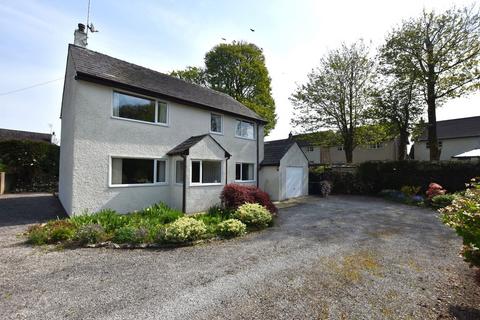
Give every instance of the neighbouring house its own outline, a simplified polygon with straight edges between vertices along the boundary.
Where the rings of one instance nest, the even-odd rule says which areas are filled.
[[[264,147],[264,158],[261,163],[260,176],[260,184],[264,190],[269,194],[272,199],[277,201],[301,196],[308,195],[308,167],[309,163],[307,157],[301,149],[297,142],[291,139],[278,140],[265,142]]]
[[[439,146],[441,151],[440,160],[446,160],[459,159],[460,154],[477,149],[480,149],[480,116],[475,117],[462,118],[440,121],[437,122],[437,134]],[[427,128],[424,131],[414,143],[414,159],[428,161],[430,158]]]
[[[307,157],[310,165],[327,164],[346,164],[346,159],[345,152],[342,146],[338,146],[326,147],[322,146],[322,142],[317,140],[316,138],[309,138],[309,134],[302,134],[298,135],[291,135],[290,139],[296,140]],[[385,161],[398,160],[398,138],[394,138],[394,139],[382,142],[365,145],[361,145],[356,147],[353,152],[353,163],[361,163],[367,161]]]
[[[80,45],[69,45],[61,115],[62,124],[59,199],[69,215],[109,208],[122,212],[137,210],[160,201],[188,213],[202,211],[217,203],[223,186],[228,183],[259,185],[258,173],[264,156],[264,119],[251,110],[228,95],[90,50]],[[85,28],[80,25],[75,35],[79,34]]]
[[[17,140],[21,140],[38,141],[51,143],[52,141],[52,134],[33,132],[16,130],[4,129],[0,129],[0,141]]]

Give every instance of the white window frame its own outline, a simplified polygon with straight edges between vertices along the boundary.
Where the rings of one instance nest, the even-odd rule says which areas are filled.
[[[384,144],[382,143],[372,143],[374,144],[369,144],[369,149],[382,149],[384,148]]]
[[[212,134],[223,135],[224,133],[224,126],[223,115],[216,113],[210,113],[210,128],[209,132]],[[211,130],[211,122],[212,116],[219,116],[221,120],[220,122],[221,127],[221,131],[220,132],[216,132]]]
[[[246,120],[238,119],[236,119],[234,130],[236,131],[234,133],[236,138],[244,139],[249,140],[256,140],[256,125],[254,122]],[[253,125],[253,138],[245,137],[238,135],[237,134],[237,122],[243,122],[248,123]]]
[[[153,125],[167,127],[169,127],[170,121],[170,105],[167,101],[156,99],[156,98],[131,92],[123,90],[113,89],[111,97],[112,97],[111,106],[111,118],[118,120],[130,121],[133,122]],[[139,98],[147,99],[155,101],[155,122],[152,122],[134,119],[126,118],[114,115],[114,93],[118,93],[128,95]],[[166,123],[158,122],[158,115],[159,103],[162,103],[166,105],[167,111],[166,119]]]
[[[163,157],[134,156],[116,155],[110,155],[109,158],[108,186],[111,188],[134,187],[139,187],[160,186],[164,186],[169,184],[168,173],[169,173],[168,166],[168,159]],[[153,183],[133,184],[112,184],[112,176],[113,170],[112,166],[114,158],[129,159],[137,159],[150,160],[154,160]],[[157,161],[165,161],[165,182],[157,182]]]
[[[337,151],[344,151],[344,147],[342,146],[337,146]]]
[[[191,159],[190,162],[190,186],[215,186],[222,185],[223,175],[223,162],[222,160],[214,159]],[[220,162],[220,182],[218,183],[202,183],[203,177],[203,161],[211,161]],[[199,182],[192,182],[193,174],[193,162],[200,162]]]
[[[256,176],[256,164],[252,162],[236,162],[235,165],[235,182],[244,183],[249,183],[256,182],[257,177]],[[253,166],[254,179],[252,180],[237,180],[236,177],[236,168],[237,164],[240,164],[240,177],[244,176],[243,175],[243,169],[242,164],[252,164]]]
[[[314,151],[314,147],[312,146],[308,146],[307,148],[307,152],[313,152]]]

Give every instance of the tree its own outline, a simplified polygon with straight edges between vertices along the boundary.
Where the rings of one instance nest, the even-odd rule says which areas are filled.
[[[265,64],[265,59],[262,49],[251,43],[239,42],[234,42],[231,44],[219,44],[205,54],[205,68],[189,67],[187,69],[179,71],[173,71],[171,75],[178,77],[187,81],[206,86],[218,91],[228,94],[254,111],[266,120],[265,132],[266,136],[270,130],[273,129],[276,123],[275,104],[271,90],[271,80]]]
[[[401,161],[407,159],[407,146],[409,142],[409,137],[415,123],[421,115],[423,110],[421,98],[415,80],[411,78],[403,79],[396,77],[388,77],[382,76],[378,82],[382,84],[378,86],[373,94],[373,102],[370,112],[371,118],[389,123],[394,127],[395,133],[399,135],[398,157]]]
[[[203,86],[208,86],[207,78],[205,70],[201,68],[197,67],[188,66],[185,70],[179,70],[173,71],[169,74],[180,79]]]
[[[420,83],[428,109],[428,136],[430,151],[430,160],[439,160],[440,154],[438,143],[436,125],[436,107],[448,99],[462,96],[478,88],[480,84],[480,73],[478,65],[480,61],[480,13],[472,7],[461,9],[453,8],[440,14],[433,12],[424,12],[421,17],[405,21],[387,37],[386,42],[380,50],[382,59],[392,65],[395,73],[413,75]]]
[[[338,49],[330,52],[320,60],[320,66],[309,73],[307,83],[299,86],[290,98],[294,106],[294,115],[292,119],[292,125],[299,127],[305,132],[317,131],[322,127],[337,130],[341,137],[348,164],[353,161],[353,150],[358,143],[355,138],[357,128],[366,122],[365,111],[368,104],[369,94],[372,87],[372,80],[374,72],[373,63],[369,56],[369,48],[361,41],[360,41],[350,46],[344,44]]]

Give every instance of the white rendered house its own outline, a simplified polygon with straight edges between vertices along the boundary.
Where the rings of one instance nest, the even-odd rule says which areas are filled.
[[[220,202],[219,196],[224,185],[228,183],[239,183],[257,185],[259,165],[263,158],[263,129],[265,122],[261,117],[228,95],[212,90],[75,45],[69,45],[61,114],[62,127],[61,140],[59,199],[69,215],[91,212],[104,208],[111,208],[120,212],[129,212],[162,201],[170,206],[186,212],[198,212]]]

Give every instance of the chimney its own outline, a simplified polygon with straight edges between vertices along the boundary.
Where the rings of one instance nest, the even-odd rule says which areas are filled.
[[[290,132],[288,138],[290,141],[293,137],[293,136],[292,132]]]
[[[86,47],[87,45],[87,36],[85,28],[85,25],[81,23],[78,24],[78,29],[75,30],[74,35],[74,44],[81,47]]]

